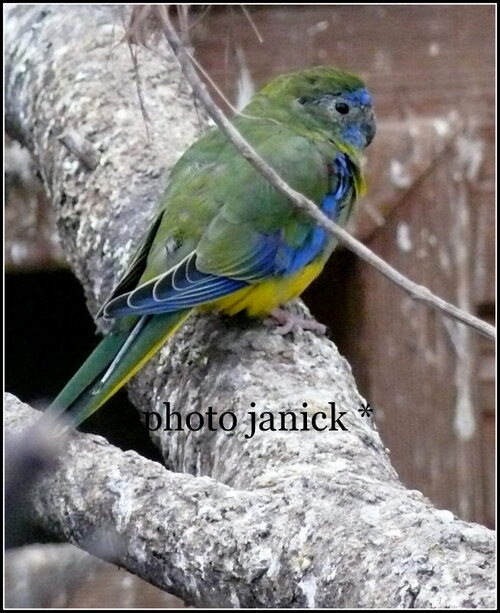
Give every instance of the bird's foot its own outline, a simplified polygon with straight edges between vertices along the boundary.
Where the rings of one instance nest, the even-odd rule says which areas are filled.
[[[270,324],[275,326],[274,329],[278,334],[283,335],[287,334],[295,328],[297,327],[306,330],[314,330],[322,334],[326,334],[326,326],[313,319],[302,318],[280,308],[276,308],[270,313],[270,317],[265,320],[265,323]]]

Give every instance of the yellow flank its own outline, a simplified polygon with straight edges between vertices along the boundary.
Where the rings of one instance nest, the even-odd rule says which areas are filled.
[[[207,308],[215,309],[225,314],[233,315],[246,309],[248,316],[256,317],[268,315],[271,311],[290,300],[300,295],[305,289],[320,273],[324,266],[326,260],[322,258],[313,262],[295,274],[278,278],[272,278],[241,289],[210,304]]]

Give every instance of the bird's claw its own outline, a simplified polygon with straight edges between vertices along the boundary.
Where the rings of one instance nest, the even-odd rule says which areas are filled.
[[[285,335],[292,331],[296,327],[305,330],[313,330],[322,334],[326,334],[326,326],[313,319],[308,319],[299,317],[287,311],[278,308],[273,310],[270,314],[270,317],[265,320],[266,324],[273,325],[276,333],[281,335]]]

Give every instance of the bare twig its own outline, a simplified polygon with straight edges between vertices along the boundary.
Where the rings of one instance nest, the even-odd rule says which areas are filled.
[[[190,60],[202,74],[205,78],[231,111],[235,114],[242,115],[239,109],[233,105],[220,88],[217,84],[203,67],[194,56],[185,49],[184,49]]]
[[[488,338],[496,340],[496,331],[494,327],[437,296],[427,288],[412,281],[398,271],[322,213],[320,209],[310,200],[290,187],[261,157],[240,134],[214,102],[205,86],[194,69],[192,62],[170,20],[167,9],[161,5],[157,9],[157,14],[163,26],[163,34],[179,61],[183,71],[194,92],[204,105],[207,112],[243,157],[249,161],[274,187],[288,198],[295,207],[305,213],[363,260],[372,266],[389,280],[404,290],[415,300],[419,301],[451,318],[458,320]]]
[[[254,21],[245,5],[241,4],[240,7],[243,13],[250,24],[259,42],[259,43],[263,43],[264,40]]]
[[[159,20],[150,6],[138,5],[132,8],[127,28],[122,41],[131,44],[141,45],[147,48],[151,43],[151,46],[155,46],[158,40],[159,34]]]
[[[133,65],[134,77],[136,85],[136,89],[139,102],[140,109],[143,117],[145,128],[147,140],[149,144],[151,141],[149,125],[150,123],[150,119],[145,106],[143,93],[141,79],[139,71],[139,67],[137,57],[137,52],[132,45],[132,43],[129,39],[127,42]]]

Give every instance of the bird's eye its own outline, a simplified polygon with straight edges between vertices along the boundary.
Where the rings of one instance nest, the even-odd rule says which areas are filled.
[[[336,102],[335,107],[336,111],[341,114],[344,115],[348,114],[350,109],[348,104],[344,102]]]
[[[308,100],[304,97],[301,97],[296,100],[301,104],[305,104],[307,101]]]

